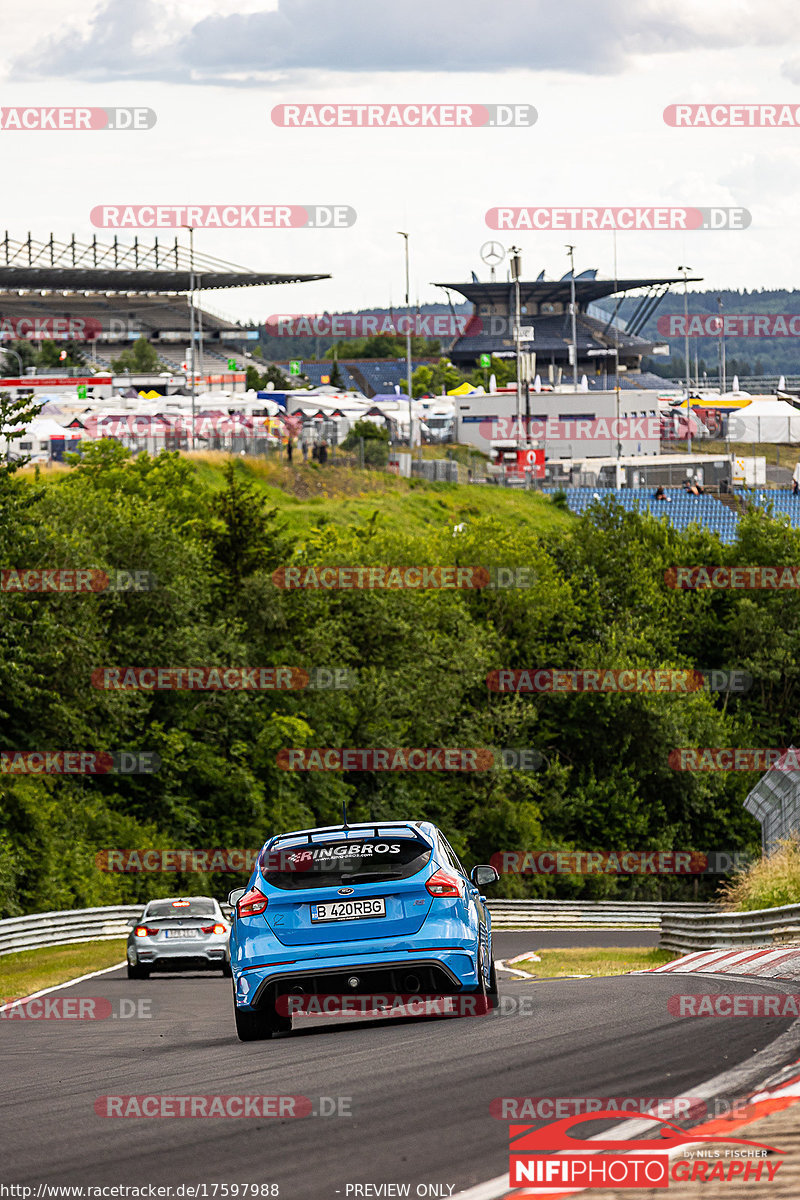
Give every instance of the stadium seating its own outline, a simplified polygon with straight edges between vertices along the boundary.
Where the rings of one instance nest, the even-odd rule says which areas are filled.
[[[694,496],[687,494],[682,488],[664,487],[665,494],[670,498],[666,502],[653,499],[655,487],[650,486],[640,489],[616,489],[609,487],[573,487],[567,488],[547,487],[542,490],[550,494],[562,490],[566,492],[568,506],[573,513],[582,514],[598,497],[602,500],[610,496],[627,511],[648,512],[657,517],[665,517],[676,529],[684,530],[693,522],[716,534],[724,544],[729,544],[735,540],[739,516],[710,495]]]

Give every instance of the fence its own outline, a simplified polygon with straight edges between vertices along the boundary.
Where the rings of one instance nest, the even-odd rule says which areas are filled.
[[[661,926],[660,948],[686,953],[705,950],[769,945],[775,943],[800,942],[800,903],[775,908],[733,913],[717,912],[708,914],[678,913],[664,914]]]
[[[646,928],[659,930],[663,916],[669,913],[695,913],[701,915],[713,913],[718,910],[718,905],[698,902],[574,901],[489,899],[488,904],[494,930],[580,929],[595,928]]]
[[[702,916],[716,909],[712,904],[675,902],[604,902],[519,900],[492,899],[487,902],[495,929],[525,929],[640,928],[658,929],[663,915],[670,913],[694,913]],[[0,921],[0,955],[26,950],[88,941],[126,938],[130,930],[129,921],[141,915],[144,904],[128,905],[39,913]],[[230,909],[223,903],[223,911],[228,917]]]
[[[126,937],[130,930],[128,921],[139,916],[144,908],[142,904],[39,913],[0,921],[0,956],[14,952],[54,945],[62,945],[86,941],[119,939]]]

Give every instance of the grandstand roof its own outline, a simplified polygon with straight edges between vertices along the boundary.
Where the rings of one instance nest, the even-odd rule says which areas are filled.
[[[178,241],[159,243],[157,237],[151,245],[140,244],[136,237],[130,245],[120,244],[116,236],[111,244],[98,243],[96,234],[90,243],[78,243],[73,235],[69,242],[58,242],[51,234],[48,242],[35,241],[29,233],[26,241],[15,241],[7,232],[0,244],[0,289],[30,290],[52,292],[143,292],[182,293],[190,290],[194,272],[195,284],[205,290],[315,281],[330,278],[330,274],[272,273],[256,271],[198,252],[192,256]]]
[[[638,289],[669,285],[683,282],[683,276],[678,277],[605,280],[576,277],[574,281],[576,301],[579,305],[584,306],[603,297]],[[459,292],[475,305],[495,303],[509,294],[515,295],[515,284],[510,281],[494,281],[496,282],[436,283],[432,285]],[[560,301],[568,301],[570,297],[571,281],[568,275],[558,280],[520,281],[520,304]],[[701,277],[688,277],[687,282],[699,282]]]

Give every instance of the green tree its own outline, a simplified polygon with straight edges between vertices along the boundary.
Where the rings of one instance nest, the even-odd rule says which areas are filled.
[[[150,374],[158,372],[161,366],[157,352],[148,340],[142,333],[129,350],[124,350],[117,359],[112,360],[112,370],[116,373],[122,373],[129,371],[134,374]]]
[[[364,466],[382,468],[387,465],[389,453],[389,434],[387,428],[379,426],[367,419],[361,419],[354,423],[342,443],[342,448],[349,451],[359,450],[362,438],[364,443]]]
[[[333,366],[330,373],[330,385],[340,390],[344,389],[345,385],[339,366],[338,360],[335,356],[334,359]]]
[[[412,389],[414,397],[439,395],[459,386],[465,381],[464,375],[446,358],[442,357],[437,364],[431,366],[421,363],[412,374]],[[400,383],[401,391],[407,395],[407,382],[404,378]]]
[[[0,472],[8,476],[30,460],[30,456],[12,455],[13,442],[22,438],[31,422],[41,413],[44,403],[25,398],[13,399],[9,392],[0,392],[0,440],[5,444],[5,462],[0,468]]]
[[[469,382],[476,387],[486,387],[489,376],[495,374],[497,386],[503,387],[517,380],[516,359],[503,359],[492,356],[490,368],[476,367],[469,376]]]
[[[30,340],[26,339],[18,339],[12,341],[8,344],[8,348],[16,352],[14,355],[10,355],[5,363],[5,367],[15,373],[20,369],[20,364],[17,359],[17,355],[21,361],[23,370],[36,364],[36,352]]]

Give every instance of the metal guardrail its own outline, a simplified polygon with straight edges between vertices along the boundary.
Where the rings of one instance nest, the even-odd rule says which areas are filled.
[[[686,953],[719,948],[731,948],[800,942],[800,903],[773,908],[741,912],[717,912],[713,914],[665,914],[661,926],[660,948]]]
[[[527,929],[638,928],[659,929],[666,920],[705,920],[713,922],[723,916],[716,905],[688,902],[570,901],[489,899],[488,904],[495,930]],[[89,941],[127,938],[131,920],[141,915],[144,905],[136,904],[30,914],[0,921],[0,955],[31,949]],[[227,919],[230,915],[228,904],[220,906]],[[793,906],[796,911],[796,920],[800,921],[800,906]]]
[[[19,951],[99,940],[113,940],[127,938],[131,927],[129,922],[140,917],[145,907],[143,903],[126,905],[38,913],[0,921],[0,956]],[[226,920],[230,920],[231,908],[224,900],[220,906]]]
[[[630,901],[577,901],[489,899],[487,903],[490,911],[494,930],[579,929],[598,927],[603,928],[646,928],[658,930],[665,915],[669,913],[707,915],[719,911],[718,905],[698,902]]]
[[[144,904],[136,904],[39,913],[0,921],[0,956],[13,952],[55,945],[62,945],[92,940],[109,940],[127,937],[131,927],[126,923],[142,914]]]

